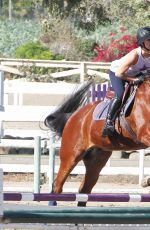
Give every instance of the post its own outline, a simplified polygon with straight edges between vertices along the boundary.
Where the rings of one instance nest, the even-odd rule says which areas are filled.
[[[0,138],[2,138],[4,134],[3,125],[3,120],[1,116],[2,112],[4,112],[4,72],[0,71]]]
[[[36,136],[38,137],[35,137],[34,142],[35,143],[34,148],[34,193],[40,193],[40,180],[41,164],[41,140],[40,136]]]
[[[86,69],[85,64],[86,63],[82,62],[80,64],[80,83],[83,83],[84,82],[85,72],[86,74],[86,70],[85,67]]]
[[[4,72],[0,71],[0,111],[4,111]]]
[[[12,18],[12,0],[9,0],[9,10],[8,8],[9,14],[9,20],[13,19]]]
[[[54,140],[54,135],[51,131],[50,137],[50,141],[49,152],[49,192],[51,193],[53,189],[54,176],[55,172],[55,155]]]
[[[139,184],[140,186],[144,177],[144,160],[145,150],[143,149],[144,150],[140,150],[139,157]]]
[[[0,220],[3,216],[3,171],[0,167]]]

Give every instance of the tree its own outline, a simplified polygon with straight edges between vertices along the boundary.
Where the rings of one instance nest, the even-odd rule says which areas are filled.
[[[48,6],[50,4],[50,0],[43,0],[43,6]]]
[[[101,1],[93,0],[77,0],[79,1],[73,0],[54,0],[56,1],[51,1],[51,3],[49,6],[49,11],[52,15],[57,17],[59,15],[60,18],[68,18],[72,24],[73,24],[78,27],[83,28],[84,28],[87,30],[94,30],[95,28],[98,24],[103,24],[106,20],[107,22],[107,16],[103,7]]]
[[[112,0],[106,1],[102,0],[103,2],[103,7],[104,7],[108,17],[113,24],[114,20],[127,25],[130,27],[134,27],[136,28],[140,26],[149,25],[150,17],[150,13],[149,15],[150,9],[150,7],[149,0],[125,0],[127,1],[121,0]]]

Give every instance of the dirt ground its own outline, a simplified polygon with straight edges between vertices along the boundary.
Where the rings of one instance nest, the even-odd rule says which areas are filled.
[[[130,175],[118,175],[106,176],[102,175],[104,176],[100,176],[98,180],[98,183],[110,183],[126,185],[127,184],[137,184],[138,182],[138,176]],[[5,173],[4,176],[4,181],[10,182],[8,181],[15,182],[22,182],[20,181],[27,182],[32,182],[33,180],[33,174],[31,173]],[[82,182],[80,181],[84,178],[83,177],[82,175],[70,175],[66,181],[69,182]]]

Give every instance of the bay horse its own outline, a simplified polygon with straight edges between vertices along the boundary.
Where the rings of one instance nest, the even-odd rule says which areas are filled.
[[[68,176],[79,161],[83,160],[86,170],[84,178],[79,189],[79,193],[91,193],[92,189],[98,180],[100,172],[110,157],[113,150],[135,150],[144,149],[150,146],[150,75],[144,82],[137,87],[136,93],[131,112],[126,119],[135,135],[137,139],[137,142],[132,136],[122,125],[122,121],[116,121],[115,126],[116,131],[113,136],[102,138],[102,131],[106,120],[95,121],[92,117],[93,112],[98,102],[92,102],[85,105],[85,100],[87,93],[93,83],[91,82],[86,83],[69,97],[65,102],[61,104],[56,111],[46,117],[44,124],[61,137],[61,145],[59,154],[60,158],[60,165],[59,170],[53,185],[53,193],[61,193],[64,184]],[[86,206],[86,202],[78,202],[78,206]]]

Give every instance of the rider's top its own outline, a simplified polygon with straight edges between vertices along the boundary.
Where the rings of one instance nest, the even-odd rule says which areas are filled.
[[[138,47],[137,50],[138,56],[138,60],[136,64],[131,66],[126,72],[129,76],[134,76],[141,71],[146,69],[149,68],[150,68],[150,57],[146,58],[145,59],[142,55],[141,47]],[[110,70],[113,72],[116,72],[117,68],[118,68],[123,64],[124,60],[128,54],[126,55],[120,59],[118,60],[113,61],[111,64]]]

